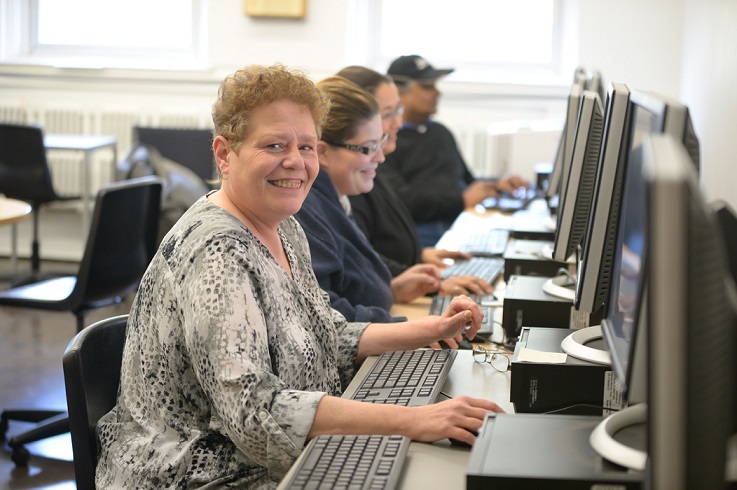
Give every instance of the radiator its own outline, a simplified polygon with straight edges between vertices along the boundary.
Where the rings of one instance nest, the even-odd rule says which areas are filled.
[[[534,179],[535,164],[553,161],[561,133],[559,121],[529,122],[514,121],[507,123],[500,123],[480,128],[467,128],[456,131],[456,138],[461,152],[470,170],[476,177],[497,177],[510,174],[516,174],[528,179]]]
[[[210,127],[209,114],[151,113],[128,112],[112,109],[97,109],[43,107],[27,108],[10,104],[0,104],[0,122],[19,124],[39,124],[43,129],[45,134],[55,133],[93,135],[114,135],[117,139],[117,161],[125,157],[132,144],[132,128],[136,125],[158,127],[187,128]],[[82,167],[83,153],[74,151],[50,150],[47,155],[54,186],[60,195],[82,195]],[[107,148],[93,153],[89,176],[90,191],[93,196],[98,189],[114,180],[112,169],[113,152]]]
[[[463,156],[473,174],[479,177],[491,177],[514,173],[532,179],[534,164],[544,161],[552,161],[560,134],[560,121],[532,122],[511,121],[489,125],[474,125],[451,127]],[[30,108],[18,105],[0,103],[0,122],[41,124],[45,133],[113,135],[117,138],[117,160],[123,159],[131,147],[132,129],[135,125],[158,127],[205,128],[211,126],[210,114],[204,113],[169,112],[136,112],[110,108],[46,107]],[[77,195],[81,193],[81,152],[49,151],[48,159],[57,191],[64,195]],[[90,188],[93,195],[101,186],[113,181],[110,151],[102,151],[94,153],[94,160],[90,170]]]

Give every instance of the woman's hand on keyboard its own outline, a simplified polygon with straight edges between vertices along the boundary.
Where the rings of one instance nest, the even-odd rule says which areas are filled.
[[[433,247],[426,247],[422,249],[421,258],[422,263],[432,264],[442,269],[448,266],[447,259],[456,260],[467,260],[473,257],[469,254],[460,252],[441,249],[437,249]]]
[[[492,294],[494,290],[493,286],[483,279],[478,277],[470,276],[456,276],[445,279],[441,282],[440,293],[448,295],[469,294],[483,295],[484,294]]]
[[[504,410],[492,401],[465,396],[461,396],[449,400],[411,409],[422,411],[422,415],[414,418],[408,436],[415,440],[425,442],[432,442],[447,438],[452,438],[472,445],[485,417],[488,412],[504,413]]]
[[[460,295],[452,300],[445,312],[441,315],[439,324],[440,332],[440,338],[450,347],[454,349],[458,347],[458,343],[462,341],[464,331],[469,340],[473,339],[480,328],[483,317],[483,313],[480,307],[470,298],[464,295]]]
[[[439,270],[436,266],[428,264],[416,264],[401,273],[391,281],[392,290],[395,303],[408,303],[428,293],[439,291],[440,285],[440,274]]]

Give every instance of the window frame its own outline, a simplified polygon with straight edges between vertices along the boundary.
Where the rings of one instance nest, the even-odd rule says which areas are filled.
[[[0,36],[0,62],[27,65],[42,65],[69,68],[98,69],[109,68],[159,70],[199,70],[207,67],[206,48],[207,9],[203,0],[191,0],[193,21],[190,46],[182,48],[147,48],[68,45],[64,46],[38,44],[38,0],[0,0],[0,28],[4,32]]]
[[[564,85],[570,83],[576,64],[577,49],[576,42],[577,22],[574,5],[575,0],[553,0],[553,47],[552,60],[545,64],[505,63],[486,62],[476,63],[465,63],[435,55],[431,52],[399,53],[392,57],[381,55],[381,38],[382,4],[386,1],[396,2],[401,0],[372,0],[362,13],[368,28],[364,30],[369,37],[366,47],[367,52],[366,57],[369,66],[380,67],[379,71],[385,71],[393,59],[402,54],[419,54],[428,59],[435,67],[454,67],[454,72],[446,78],[448,82],[466,83],[543,85]],[[426,33],[415,35],[405,31],[404,35],[421,39]]]

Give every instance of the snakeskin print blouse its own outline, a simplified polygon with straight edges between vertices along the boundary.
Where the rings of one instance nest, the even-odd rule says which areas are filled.
[[[145,274],[130,313],[117,406],[98,422],[100,453],[96,476],[97,488],[274,488],[303,449],[320,398],[326,394],[339,396],[355,372],[356,346],[367,323],[347,323],[344,317],[330,307],[328,296],[320,289],[312,270],[307,241],[298,223],[291,217],[281,224],[278,231],[291,266],[293,278],[282,269],[261,242],[236,218],[204,197],[197,201],[168,233]]]

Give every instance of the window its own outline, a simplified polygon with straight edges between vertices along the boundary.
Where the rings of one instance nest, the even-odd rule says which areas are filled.
[[[16,46],[0,53],[6,61],[13,61],[71,67],[94,68],[112,67],[119,68],[194,69],[203,65],[202,44],[205,11],[198,0],[136,0],[114,1],[86,0],[4,0],[4,8],[15,21]]]
[[[421,54],[437,67],[455,67],[452,79],[462,81],[518,82],[532,76],[564,77],[567,83],[573,70],[563,57],[566,40],[564,35],[563,0],[455,0],[451,2],[438,0],[385,0],[376,4],[372,17],[377,23],[373,45],[373,65],[387,67],[392,60],[403,54]]]

